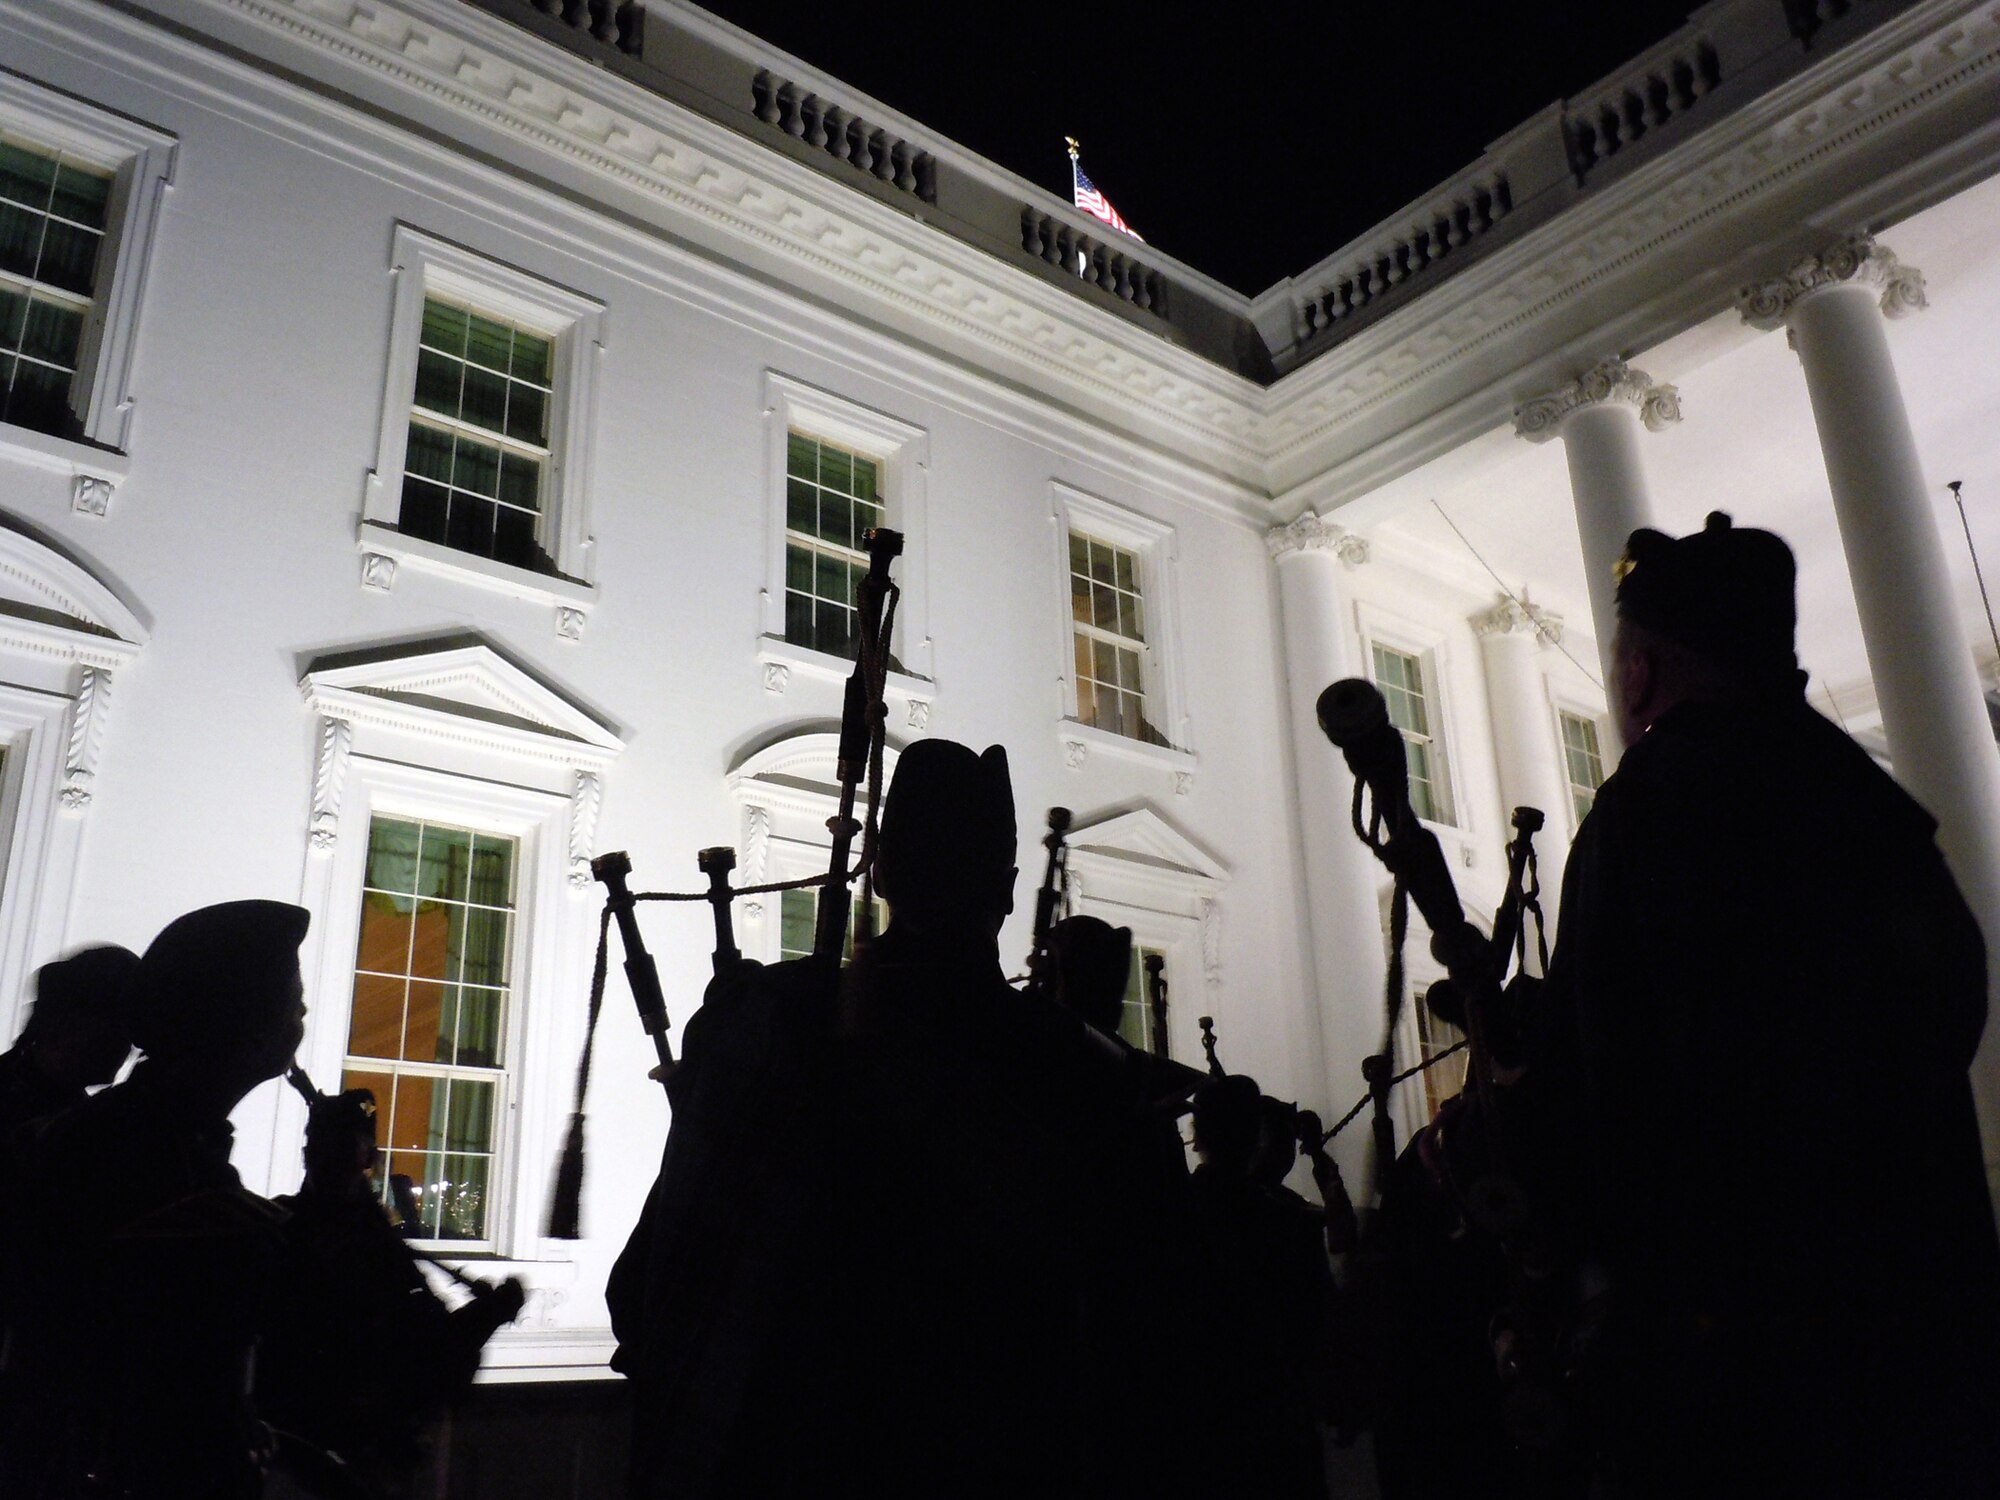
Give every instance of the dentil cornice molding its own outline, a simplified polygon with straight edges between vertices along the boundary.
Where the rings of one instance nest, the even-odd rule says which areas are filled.
[[[1635,410],[1649,431],[1660,431],[1682,419],[1677,390],[1673,385],[1655,385],[1646,373],[1615,358],[1602,360],[1581,376],[1516,408],[1514,416],[1516,434],[1532,442],[1544,442],[1558,435],[1565,421],[1577,411],[1609,404],[1629,406]]]
[[[1370,547],[1366,539],[1342,526],[1328,522],[1313,512],[1307,510],[1285,526],[1272,528],[1265,533],[1266,547],[1273,559],[1280,559],[1296,553],[1319,551],[1332,553],[1349,568],[1358,567],[1370,561]]]
[[[1539,644],[1555,646],[1562,639],[1563,621],[1561,616],[1532,604],[1526,600],[1509,595],[1502,598],[1492,607],[1472,617],[1471,624],[1476,634],[1483,637],[1517,634],[1532,634]]]
[[[1744,286],[1738,295],[1738,307],[1746,324],[1770,332],[1786,324],[1794,307],[1805,298],[1825,289],[1850,286],[1879,291],[1879,306],[1886,317],[1899,318],[1928,307],[1922,272],[1905,264],[1867,234],[1851,234],[1820,253],[1799,258],[1781,277]]]
[[[698,115],[474,9],[413,0],[193,0],[200,7],[225,10],[374,74],[435,106],[440,102],[537,150],[550,151],[733,236],[761,259],[775,253],[919,315],[930,326],[963,335],[1228,452],[1241,468],[1254,471],[1259,455],[1255,431],[1263,392],[1255,384],[1153,335],[1131,331],[1122,318],[826,179]]]

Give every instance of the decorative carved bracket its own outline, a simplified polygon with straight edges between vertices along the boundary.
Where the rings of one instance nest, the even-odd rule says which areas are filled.
[[[322,717],[321,734],[315,770],[309,840],[310,850],[322,854],[330,852],[337,842],[340,806],[354,731],[351,722],[342,718]]]
[[[590,885],[592,878],[590,866],[602,796],[602,779],[594,772],[579,769],[575,775],[570,801],[569,848],[569,882],[573,889],[584,890]]]
[[[578,642],[582,640],[587,619],[585,610],[567,606],[558,606],[555,611],[555,631],[557,636],[564,640]]]
[[[1566,420],[1577,411],[1610,404],[1633,407],[1648,430],[1658,432],[1682,420],[1677,388],[1672,385],[1655,385],[1646,373],[1615,358],[1602,360],[1575,380],[1521,405],[1515,412],[1516,435],[1536,444],[1558,436]]]
[[[759,885],[765,880],[772,826],[772,814],[768,807],[752,803],[745,807],[745,833],[741,880],[744,885]],[[762,898],[749,898],[744,903],[746,916],[752,919],[761,918],[765,909]]]
[[[112,680],[111,670],[100,667],[84,666],[81,670],[79,690],[73,705],[59,796],[62,806],[73,813],[85,810],[92,802],[96,766],[108,711]]]
[[[116,483],[111,477],[95,474],[79,473],[74,476],[72,490],[73,509],[78,513],[106,519]]]
[[[931,710],[931,703],[927,700],[912,698],[908,705],[907,724],[910,729],[920,734],[927,731]]]
[[[392,590],[397,572],[397,560],[386,554],[369,552],[362,555],[362,584],[364,588],[387,593]]]
[[[1203,897],[1199,905],[1199,918],[1201,957],[1204,979],[1209,988],[1219,988],[1221,983],[1220,954],[1220,905],[1213,897]]]
[[[1505,596],[1490,609],[1474,616],[1471,621],[1475,633],[1482,637],[1518,633],[1532,633],[1542,645],[1557,645],[1562,638],[1563,621],[1560,616],[1534,605],[1525,599]]]
[[[780,696],[786,691],[789,681],[790,667],[782,662],[765,662],[763,669],[763,685],[766,691]]]
[[[1088,758],[1088,744],[1080,739],[1068,739],[1063,742],[1065,764],[1068,769],[1074,771],[1082,770]]]

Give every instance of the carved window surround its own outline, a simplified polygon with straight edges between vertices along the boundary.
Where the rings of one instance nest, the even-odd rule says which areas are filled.
[[[300,681],[304,703],[318,716],[301,900],[315,916],[301,957],[312,1002],[300,1060],[315,1077],[337,1078],[346,1045],[354,947],[370,819],[379,814],[449,823],[519,839],[517,961],[506,1055],[517,1059],[572,1055],[580,1044],[594,922],[586,892],[603,776],[622,749],[622,738],[569,699],[482,643],[454,642],[321,660]],[[559,1149],[569,1105],[566,1070],[521,1066],[512,1077],[493,1192],[495,1250],[503,1257],[553,1269],[528,1276],[532,1289],[557,1294],[575,1250],[540,1239],[549,1166]],[[287,1097],[278,1108],[270,1190],[283,1190],[295,1179],[304,1106]]]
[[[399,223],[394,230],[390,268],[394,285],[389,354],[375,464],[368,476],[357,540],[363,588],[389,592],[405,567],[550,605],[552,628],[561,639],[580,640],[588,611],[595,604],[594,541],[590,523],[591,475],[598,379],[602,348],[602,304]],[[439,295],[467,304],[555,341],[548,475],[544,478],[542,544],[559,571],[549,575],[402,533],[398,525],[425,296]]]
[[[1184,1062],[1201,1058],[1198,1018],[1205,1013],[1223,1019],[1222,897],[1231,876],[1223,865],[1161,815],[1145,808],[1077,826],[1069,836],[1070,911],[1131,928],[1136,943],[1163,953],[1168,961],[1170,1054]]]
[[[138,618],[111,590],[72,561],[21,532],[0,525],[0,748],[6,755],[0,779],[0,960],[0,1025],[10,1038],[19,1022],[18,1006],[33,968],[56,957],[69,940],[68,917],[80,849],[96,789],[115,682],[137,659],[148,635]]]
[[[72,400],[84,440],[74,442],[14,426],[0,425],[0,451],[40,467],[67,471],[73,476],[72,503],[77,511],[104,516],[113,490],[123,479],[133,405],[130,384],[141,305],[162,200],[171,181],[177,146],[174,136],[0,70],[0,128],[71,154],[114,173],[91,309],[84,328]]]

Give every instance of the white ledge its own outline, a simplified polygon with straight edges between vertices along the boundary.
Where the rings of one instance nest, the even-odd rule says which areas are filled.
[[[757,658],[768,691],[781,694],[786,688],[771,685],[771,669],[775,668],[787,676],[794,671],[809,678],[844,684],[853,671],[854,663],[851,659],[819,651],[767,635],[759,637]],[[937,693],[934,680],[891,669],[885,676],[885,694],[903,701],[933,702]]]
[[[357,549],[362,555],[375,554],[392,558],[400,566],[564,608],[587,610],[597,602],[598,592],[593,584],[560,575],[546,574],[404,534],[395,527],[364,518],[359,527]]]
[[[1058,740],[1065,748],[1077,745],[1083,746],[1087,755],[1102,753],[1171,771],[1182,777],[1191,777],[1197,768],[1198,758],[1194,752],[1167,745],[1154,744],[1104,730],[1071,718],[1063,718],[1058,725]]]
[[[90,476],[118,484],[130,474],[130,460],[124,452],[90,443],[64,438],[16,425],[0,423],[0,454],[26,462],[41,469],[74,476]]]

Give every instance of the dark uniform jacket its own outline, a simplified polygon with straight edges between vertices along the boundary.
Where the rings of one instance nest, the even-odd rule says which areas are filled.
[[[264,1434],[252,1415],[247,1395],[253,1348],[266,1313],[282,1213],[244,1189],[229,1162],[232,1132],[226,1118],[208,1118],[165,1087],[152,1065],[141,1063],[128,1081],[93,1097],[55,1122],[43,1137],[31,1168],[28,1199],[37,1209],[17,1225],[19,1292],[13,1331],[13,1409],[5,1417],[6,1453],[0,1464],[10,1495],[68,1495],[79,1473],[98,1474],[105,1496],[229,1498],[258,1492]]]
[[[1557,1104],[1564,1192],[1577,1242],[1610,1280],[1612,1317],[1587,1366],[1616,1493],[1985,1494],[1992,1479],[1993,1359],[2000,1342],[2000,1262],[1966,1073],[1986,1016],[1986,966],[1980,933],[1933,843],[1933,820],[1841,732],[1795,697],[1753,706],[1682,705],[1628,750],[1577,836],[1568,866],[1534,1080]]]
[[[671,1092],[675,1116],[659,1181],[609,1289],[622,1369],[635,1380],[635,1492],[643,1496],[960,1497],[1136,1493],[1166,1450],[1112,1424],[1141,1408],[1165,1369],[1130,1331],[1153,1290],[1146,1246],[1122,1232],[1158,1203],[1126,1163],[1160,1158],[1133,1138],[1132,1113],[1114,1061],[1088,1043],[1074,1018],[1008,988],[991,949],[970,956],[910,942],[892,928],[842,980],[815,959],[778,966],[714,989],[690,1030]]]

